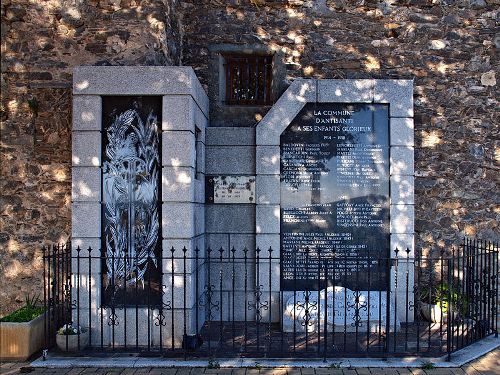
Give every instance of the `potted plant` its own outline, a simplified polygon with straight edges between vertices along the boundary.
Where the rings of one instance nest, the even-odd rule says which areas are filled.
[[[71,324],[66,324],[57,331],[56,339],[56,343],[59,349],[63,351],[70,352],[77,351],[83,349],[88,345],[89,339],[89,333],[88,329],[78,326]]]
[[[451,304],[453,319],[457,319],[462,311],[462,314],[467,308],[467,298],[463,294],[456,290],[449,287],[447,283],[442,282],[434,288],[427,287],[423,289],[420,295],[420,312],[423,318],[434,323],[447,322],[448,317],[449,301]]]
[[[38,295],[31,297],[28,294],[25,298],[25,305],[19,309],[0,319],[0,358],[8,360],[26,360],[34,353],[42,349],[44,342],[44,317],[45,309],[41,304]]]

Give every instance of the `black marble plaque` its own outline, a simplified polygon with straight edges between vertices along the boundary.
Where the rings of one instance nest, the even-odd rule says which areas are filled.
[[[389,251],[389,132],[388,105],[376,104],[310,103],[305,106],[281,136],[281,289],[285,291],[323,289],[324,284],[325,268],[329,285],[343,286],[353,290],[386,290],[388,281],[387,262]]]

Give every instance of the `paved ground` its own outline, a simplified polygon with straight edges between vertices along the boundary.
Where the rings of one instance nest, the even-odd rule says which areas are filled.
[[[40,374],[77,375],[84,374],[117,375],[147,374],[154,375],[196,375],[201,374],[224,375],[367,375],[371,374],[382,375],[449,375],[461,374],[482,375],[500,375],[500,348],[472,362],[459,368],[436,368],[432,369],[414,368],[320,368],[276,368],[272,369],[244,368],[223,369],[197,368],[145,368],[137,369],[115,368],[75,368],[59,369],[31,368],[29,363],[1,363],[1,375],[7,375],[23,373]]]

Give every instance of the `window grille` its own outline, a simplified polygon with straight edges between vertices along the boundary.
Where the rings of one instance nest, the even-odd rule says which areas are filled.
[[[225,103],[231,105],[268,105],[272,104],[272,95],[271,91],[272,83],[272,56],[240,55],[226,55],[224,65],[226,82],[225,93]]]

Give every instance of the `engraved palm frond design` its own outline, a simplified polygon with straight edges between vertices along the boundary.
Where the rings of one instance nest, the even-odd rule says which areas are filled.
[[[159,166],[157,118],[151,111],[144,123],[136,109],[131,109],[124,112],[117,116],[107,130],[108,144],[105,151],[105,161],[103,165],[103,191],[105,202],[104,214],[105,218],[105,242],[107,277],[107,287],[112,286],[116,289],[127,284],[143,283],[148,267],[158,266],[154,250],[158,241],[159,223],[157,203],[158,197],[158,170]]]

